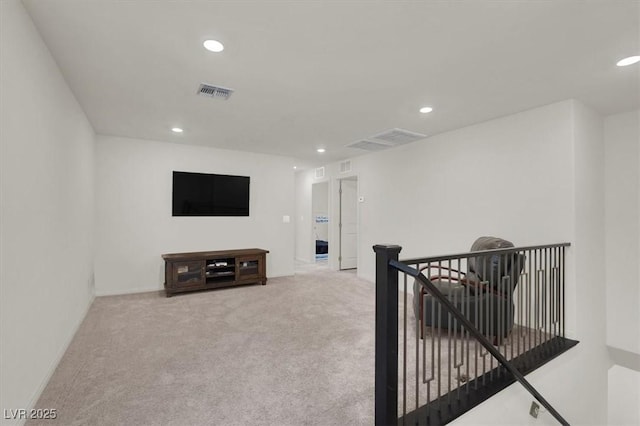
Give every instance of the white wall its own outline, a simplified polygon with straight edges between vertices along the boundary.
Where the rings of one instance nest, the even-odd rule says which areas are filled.
[[[293,275],[294,243],[294,223],[283,223],[283,215],[294,215],[294,172],[292,158],[152,141],[113,137],[98,135],[96,153],[97,220],[95,274],[97,294],[116,294],[162,289],[164,280],[164,267],[161,254],[168,253],[260,247],[270,251],[267,257],[267,276],[271,277]],[[172,170],[250,176],[250,217],[171,217]]]
[[[607,408],[607,400],[602,395],[602,391],[607,388],[607,370],[609,366],[609,357],[606,346],[606,284],[607,280],[603,264],[605,257],[604,168],[604,154],[603,121],[600,115],[578,102],[573,102],[574,146],[574,211],[575,219],[572,254],[575,273],[573,277],[575,289],[575,301],[567,300],[566,316],[573,318],[575,308],[576,335],[584,355],[576,362],[590,371],[589,377],[582,377],[577,373],[573,385],[583,387],[580,400],[572,403],[570,412],[576,424],[581,420],[599,424],[606,424]],[[583,413],[590,412],[588,416]]]
[[[567,305],[567,335],[582,341],[577,347],[527,377],[573,424],[602,424],[606,422],[607,408],[606,396],[608,359],[605,343],[604,234],[604,157],[602,121],[597,114],[576,101],[564,101],[446,133],[391,150],[357,157],[352,160],[353,173],[358,175],[359,195],[366,198],[360,205],[359,275],[373,282],[375,269],[372,246],[380,242],[402,245],[401,258],[406,258],[466,251],[479,235],[493,235],[512,240],[517,246],[568,241],[572,243],[568,256],[566,297]],[[532,398],[517,384],[456,420],[460,424],[526,424],[530,422],[528,412]],[[332,181],[338,178],[334,164],[326,168]],[[537,423],[554,423],[547,412]]]
[[[413,144],[357,158],[351,163],[359,178],[359,195],[365,197],[365,202],[361,204],[360,275],[370,280],[374,278],[374,257],[371,247],[378,243],[394,243],[402,246],[401,258],[467,251],[476,238],[483,235],[493,235],[508,239],[519,245],[570,241],[572,234],[573,214],[571,196],[572,192],[572,172],[566,163],[572,158],[572,127],[570,119],[571,102],[562,102],[435,136]]]
[[[561,225],[568,227],[571,234],[568,239],[572,243],[567,274],[567,316],[575,336],[580,342],[576,347],[526,377],[554,407],[572,424],[586,424],[601,425],[607,423],[607,372],[609,361],[605,343],[606,339],[605,275],[603,265],[604,251],[604,167],[603,121],[599,115],[578,102],[570,102],[569,116],[560,117],[570,124],[572,131],[569,139],[560,142],[571,147],[569,158],[563,158],[566,169],[571,173],[567,178],[572,188],[568,195],[571,205],[572,217]],[[532,398],[519,384],[515,384],[456,420],[454,424],[558,424],[548,412],[542,412],[537,421],[528,415]],[[538,127],[539,123],[532,121],[530,125]],[[555,205],[549,203],[548,208],[556,209]]]
[[[375,265],[372,246],[379,243],[394,243],[402,246],[401,258],[467,251],[479,235],[494,235],[509,239],[517,245],[569,241],[573,235],[573,173],[571,167],[573,155],[572,101],[565,101],[446,133],[393,149],[352,158],[352,175],[359,177],[359,196],[366,198],[359,206],[359,277],[374,281]],[[298,200],[310,199],[313,171],[299,172],[296,194]],[[324,166],[330,181],[330,203],[337,205],[336,179],[346,177],[338,173],[338,162]],[[330,226],[330,238],[338,230]],[[303,229],[297,225],[297,233]]]
[[[608,372],[609,389],[608,398],[608,407],[609,409],[607,425],[640,425],[640,372],[636,371],[616,365],[610,368]]]
[[[93,214],[94,133],[88,121],[23,7],[18,0],[2,0],[0,4],[0,68],[1,214],[0,296],[1,316],[0,368],[1,372],[0,410],[30,408],[36,401],[83,318],[93,298]]]
[[[640,110],[607,117],[604,123],[605,151],[605,181],[606,191],[605,206],[606,228],[606,277],[607,323],[607,343],[611,346],[640,354],[640,269]]]

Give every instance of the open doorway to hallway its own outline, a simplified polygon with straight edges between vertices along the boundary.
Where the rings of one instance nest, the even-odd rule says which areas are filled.
[[[316,263],[327,265],[329,257],[329,182],[320,182],[312,184],[312,233],[314,244],[314,259]]]

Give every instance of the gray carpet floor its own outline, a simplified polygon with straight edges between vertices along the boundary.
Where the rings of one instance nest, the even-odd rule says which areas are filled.
[[[37,408],[56,408],[57,420],[31,421],[29,425],[372,425],[374,417],[374,353],[375,299],[374,284],[357,278],[355,271],[331,272],[324,265],[299,265],[295,276],[270,279],[266,286],[255,285],[178,295],[168,299],[160,292],[96,298],[80,328],[37,403]],[[417,398],[420,406],[453,388],[476,375],[475,346],[471,343],[470,358],[466,359],[466,338],[442,336],[440,357],[444,362],[440,371],[433,370],[441,379],[440,392],[436,381],[425,384],[422,377],[425,365],[431,372],[431,355],[424,363],[424,354],[430,354],[435,331],[428,328],[426,341],[420,343],[420,365],[419,395],[415,395],[416,375],[415,322],[408,321],[407,364],[407,404],[403,404],[403,331],[399,329],[399,413],[415,408]],[[509,358],[525,349],[513,350],[521,339],[519,331],[513,333],[500,349]],[[464,365],[449,374],[446,360],[453,351]],[[491,369],[489,357],[483,358]],[[400,297],[400,313],[404,304]],[[478,372],[485,370],[480,363]]]
[[[248,286],[179,295],[168,299],[158,292],[97,298],[37,403],[37,408],[56,408],[58,419],[27,424],[69,425],[373,425],[374,371],[374,285],[357,278],[354,272],[335,272],[311,267],[293,276],[270,279],[266,286]]]

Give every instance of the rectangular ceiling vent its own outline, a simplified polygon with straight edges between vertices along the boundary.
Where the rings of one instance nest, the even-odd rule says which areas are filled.
[[[389,148],[393,145],[379,141],[361,140],[347,145],[345,147],[360,149],[370,151],[377,151]]]
[[[346,173],[351,171],[351,161],[349,160],[347,160],[340,163],[340,173]]]
[[[325,169],[324,167],[320,167],[315,169],[315,178],[318,179],[323,178],[325,175]]]
[[[210,85],[205,83],[201,83],[197,92],[199,95],[204,96],[226,100],[230,97],[234,90],[233,89]]]
[[[370,137],[370,139],[376,139],[374,140],[384,141],[394,146],[395,146],[412,142],[425,138],[427,135],[406,130],[397,128],[394,128],[375,135]]]

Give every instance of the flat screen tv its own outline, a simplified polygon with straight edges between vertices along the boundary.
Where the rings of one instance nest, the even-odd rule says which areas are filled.
[[[246,176],[239,176],[197,173],[173,171],[172,212],[172,216],[249,216],[250,184],[250,178]]]

